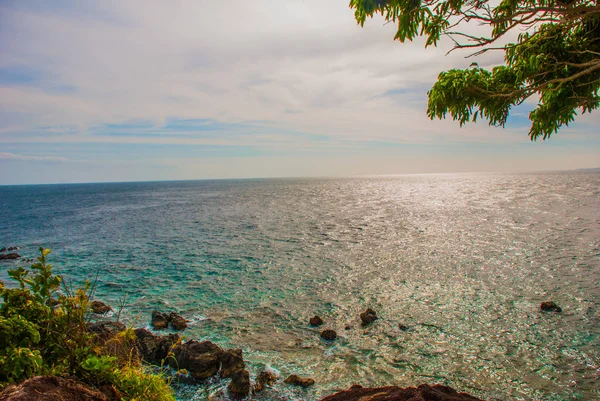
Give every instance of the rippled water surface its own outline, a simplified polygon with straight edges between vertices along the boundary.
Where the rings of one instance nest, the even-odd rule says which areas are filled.
[[[396,384],[404,386],[436,381],[490,400],[591,400],[600,398],[600,173],[576,173],[423,175],[378,178],[250,180],[0,187],[0,203],[4,221],[0,228],[0,246],[20,245],[24,257],[33,257],[38,246],[52,247],[55,269],[76,281],[98,276],[97,297],[115,305],[120,296],[128,294],[125,318],[131,325],[147,325],[151,309],[176,310],[194,322],[185,333],[188,338],[207,338],[227,347],[242,347],[253,376],[267,366],[283,376],[293,373],[314,377],[318,384],[306,391],[281,385],[264,393],[262,400],[312,400],[355,383],[367,386]],[[226,383],[212,382],[204,387],[179,387],[179,399],[203,400],[220,392]],[[317,313],[341,336],[334,343],[325,343],[307,321]],[[362,329],[357,315],[369,306],[376,310],[381,319]],[[562,314],[539,313],[539,303],[544,300],[554,300],[565,310]],[[3,271],[14,262],[0,264]]]

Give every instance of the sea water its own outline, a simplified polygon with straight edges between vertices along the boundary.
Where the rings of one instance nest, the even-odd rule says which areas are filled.
[[[366,386],[441,383],[489,400],[591,400],[600,398],[600,173],[566,172],[531,174],[455,174],[333,179],[278,179],[18,186],[0,187],[0,247],[18,245],[23,258],[34,258],[39,246],[52,248],[51,263],[75,286],[87,279],[95,282],[95,297],[114,305],[125,303],[120,318],[133,327],[148,327],[151,310],[176,311],[192,322],[184,334],[188,338],[211,340],[224,347],[242,348],[253,377],[262,369],[273,369],[282,378],[293,373],[314,378],[317,384],[307,390],[279,384],[254,400],[313,400],[356,383]],[[203,400],[221,395],[227,382],[214,380],[199,386],[177,386],[180,400]],[[317,313],[340,336],[332,343],[319,339],[320,329],[308,327],[308,319]],[[368,307],[376,311],[380,320],[363,328],[358,315]],[[539,303],[551,299],[564,308],[561,314],[539,312]],[[6,269],[24,262],[1,262],[0,277],[6,279]]]

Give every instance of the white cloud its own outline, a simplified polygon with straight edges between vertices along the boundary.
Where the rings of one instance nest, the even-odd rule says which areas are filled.
[[[4,152],[0,152],[0,160],[7,161],[23,161],[46,162],[54,163],[59,162],[65,162],[70,161],[64,157],[44,156],[33,156],[21,155],[10,153]]]

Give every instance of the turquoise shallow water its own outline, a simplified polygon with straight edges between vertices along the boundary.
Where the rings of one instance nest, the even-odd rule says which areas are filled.
[[[262,400],[312,400],[355,383],[370,385],[443,383],[491,400],[592,400],[600,397],[600,173],[572,173],[532,174],[460,174],[341,179],[244,180],[0,187],[0,203],[4,218],[0,231],[0,246],[20,245],[24,257],[33,257],[39,245],[52,248],[55,269],[77,283],[98,275],[97,297],[115,305],[120,297],[128,295],[123,317],[130,325],[147,326],[151,309],[174,310],[193,321],[185,336],[210,339],[223,346],[243,348],[253,376],[266,367],[285,375],[296,373],[313,377],[318,383],[307,391],[280,385],[262,395]],[[223,382],[214,381],[202,387],[179,387],[180,400],[222,399]],[[308,327],[308,318],[318,313],[341,337],[330,345],[320,340],[316,329]],[[369,306],[377,311],[380,319],[368,328],[360,328],[358,314]],[[556,301],[565,311],[558,315],[539,313],[539,302],[549,299]],[[0,264],[2,278],[13,262]],[[398,329],[400,323],[409,327],[408,332]]]

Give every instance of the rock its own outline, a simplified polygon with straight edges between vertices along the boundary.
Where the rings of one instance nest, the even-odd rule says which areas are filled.
[[[204,380],[217,374],[220,368],[223,351],[219,346],[209,341],[200,342],[191,340],[174,348],[174,357],[169,358],[169,362],[170,366],[176,369],[186,369],[195,380]]]
[[[159,330],[163,329],[167,329],[169,321],[169,317],[166,313],[162,313],[155,310],[155,311],[152,312],[151,323],[154,329]]]
[[[345,325],[345,330],[350,330],[351,328],[350,324],[349,326],[348,324],[346,327]]]
[[[562,312],[562,308],[558,306],[555,302],[551,301],[545,301],[540,304],[540,307],[541,311],[548,312],[555,312],[559,313]]]
[[[10,251],[8,252],[12,251],[16,251],[20,249],[18,246],[13,246],[15,247],[10,247],[6,250]]]
[[[187,320],[178,314],[174,312],[173,312],[169,315],[169,319],[168,319],[172,326],[174,330],[179,330],[177,331],[183,330],[187,328]]]
[[[180,340],[179,335],[173,334],[162,336],[155,335],[147,329],[139,328],[134,330],[137,340],[136,348],[141,356],[146,362],[153,363],[162,364],[165,359],[166,359],[173,348]]]
[[[8,248],[4,247],[0,249],[0,252],[5,252],[8,250],[6,249]]]
[[[45,377],[38,376],[27,380],[17,385],[10,385],[0,392],[0,400],[5,401],[29,401],[33,400],[38,401],[116,401],[120,398],[113,398],[108,396],[102,392],[88,385],[74,380],[49,376]]]
[[[408,331],[409,327],[403,324],[399,324],[398,327],[401,331]]]
[[[243,369],[235,372],[232,376],[232,378],[228,388],[230,395],[234,398],[243,398],[247,396],[250,392],[250,378],[248,370]]]
[[[289,376],[289,377],[285,379],[284,383],[289,384],[305,387],[304,388],[311,386],[315,383],[315,380],[314,380],[310,378],[302,378],[297,375],[294,374]]]
[[[11,260],[20,259],[21,257],[22,256],[17,253],[10,253],[6,254],[1,254],[0,256],[0,260]]]
[[[362,325],[365,326],[371,323],[376,320],[377,320],[376,312],[369,308],[366,311],[360,314],[361,322]]]
[[[310,318],[309,323],[312,326],[320,326],[320,325],[324,324],[324,322],[321,317],[320,317],[316,315],[314,317]]]
[[[449,387],[441,385],[436,385],[430,386],[422,383],[418,388],[412,387],[402,388],[393,386],[377,388],[365,388],[354,386],[347,390],[325,397],[320,401],[482,401],[465,393],[460,393]]]
[[[323,331],[322,331],[320,335],[321,337],[322,338],[326,340],[331,341],[335,340],[337,337],[337,333],[333,330],[328,329]]]
[[[100,301],[96,300],[95,300],[91,302],[90,307],[93,313],[98,314],[105,314],[112,310],[112,308],[108,305]]]
[[[277,380],[277,376],[272,372],[266,371],[261,371],[257,376],[255,384],[253,387],[253,392],[256,393],[263,391],[267,387],[275,384]]]
[[[221,357],[221,368],[220,377],[225,378],[231,377],[236,372],[245,369],[245,363],[243,359],[243,353],[241,349],[229,349],[224,351]]]
[[[126,329],[125,324],[118,322],[111,321],[107,322],[92,323],[87,325],[87,331],[94,334],[101,343],[103,343],[116,336],[120,332]]]

